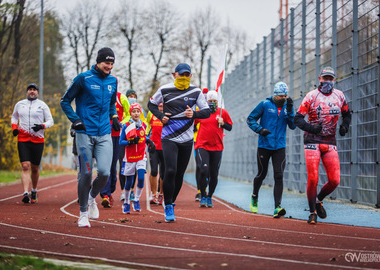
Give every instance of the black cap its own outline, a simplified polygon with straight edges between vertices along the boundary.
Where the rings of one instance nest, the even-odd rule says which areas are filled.
[[[35,88],[38,92],[39,90],[39,89],[37,85],[38,84],[32,83],[31,83],[27,86],[26,91],[27,91],[31,88]]]
[[[128,90],[127,90],[126,94],[127,98],[129,95],[135,94],[137,98],[137,94],[135,90],[131,89],[130,89]]]
[[[97,63],[104,62],[110,62],[114,63],[115,59],[115,57],[114,53],[111,48],[106,47],[99,49],[98,54],[96,60]]]

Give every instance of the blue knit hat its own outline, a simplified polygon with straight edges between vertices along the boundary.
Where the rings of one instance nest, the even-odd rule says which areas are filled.
[[[274,88],[274,95],[288,95],[288,87],[286,83],[282,82],[277,82]]]

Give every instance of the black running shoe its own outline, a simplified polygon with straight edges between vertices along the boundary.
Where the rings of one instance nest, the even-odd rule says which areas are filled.
[[[23,195],[22,202],[26,204],[29,203],[30,199],[29,200],[29,195],[26,191]]]
[[[201,193],[197,193],[195,197],[195,201],[201,201],[202,195],[201,197]]]
[[[323,206],[323,203],[321,202],[317,203],[316,204],[316,210],[318,217],[322,218],[320,219],[325,219],[327,216],[327,214]]]
[[[314,213],[312,213],[309,215],[308,224],[317,224],[317,215],[314,211]]]
[[[31,198],[31,203],[33,204],[37,203],[37,191],[31,191],[31,196],[30,200]]]

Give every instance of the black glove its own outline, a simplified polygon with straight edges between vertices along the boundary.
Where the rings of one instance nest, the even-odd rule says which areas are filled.
[[[35,125],[31,128],[35,131],[34,132],[40,131],[38,130],[44,129],[44,126],[41,124],[34,124]]]
[[[75,137],[75,131],[72,127],[70,130],[70,135],[71,137]]]
[[[260,130],[259,133],[260,135],[265,137],[270,134],[272,133],[268,130],[264,128]]]
[[[153,154],[156,150],[156,148],[154,142],[149,139],[148,140],[147,138],[146,143],[148,146],[148,152]]]
[[[113,130],[117,132],[120,131],[120,126],[121,128],[120,123],[118,117],[113,117],[112,120],[112,126]]]
[[[292,110],[293,106],[293,101],[289,96],[287,99],[287,105],[286,109],[289,114]]]
[[[319,125],[310,125],[310,130],[307,132],[314,134],[319,134],[321,132],[322,128],[322,124],[317,124]]]
[[[138,144],[139,143],[140,137],[136,136],[138,137],[136,137],[129,141],[129,144]]]
[[[72,124],[72,128],[76,130],[82,130],[86,131],[86,128],[83,122],[79,119],[78,119]]]
[[[14,129],[13,132],[13,136],[17,136],[19,134],[19,130],[18,129]]]
[[[339,132],[339,133],[341,136],[345,136],[348,131],[348,127],[347,129],[344,125],[340,125]]]

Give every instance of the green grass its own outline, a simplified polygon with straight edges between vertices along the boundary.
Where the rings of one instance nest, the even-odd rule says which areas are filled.
[[[19,180],[21,180],[21,171],[10,171],[0,170],[0,183],[10,183]],[[43,170],[41,171],[40,172],[40,176],[50,176],[64,173],[60,171]]]
[[[47,262],[42,259],[36,257],[26,256],[15,255],[3,253],[0,253],[0,270],[17,270],[21,269],[26,270],[43,270],[47,269],[56,270],[70,270],[74,269],[78,270],[83,268],[75,268],[67,266],[57,265]]]

